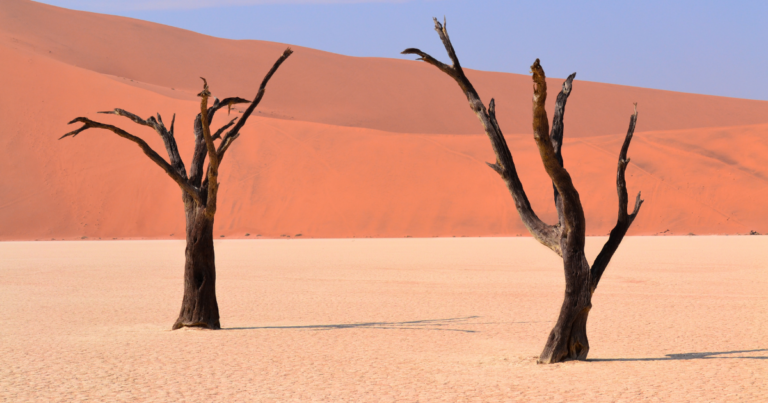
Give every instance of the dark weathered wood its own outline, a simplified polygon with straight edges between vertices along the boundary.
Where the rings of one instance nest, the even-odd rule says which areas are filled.
[[[237,119],[237,117],[235,117],[229,122],[217,130],[212,137],[214,140],[219,139],[221,139],[222,134],[230,127],[234,124]]]
[[[192,185],[199,188],[202,182],[203,174],[207,152],[207,148],[203,133],[201,114],[198,114],[194,121],[193,128],[195,139],[195,144],[192,158],[192,162],[189,169],[189,180]],[[207,193],[203,193],[202,196],[207,197]]]
[[[226,98],[222,101],[215,97],[213,106],[208,107],[208,100],[211,95],[207,82],[203,79],[204,87],[201,93],[200,113],[196,117],[194,126],[195,148],[188,176],[183,162],[179,154],[174,132],[175,113],[171,123],[170,130],[166,128],[160,115],[144,119],[137,115],[119,108],[99,113],[123,116],[140,125],[153,128],[163,140],[170,159],[170,164],[159,155],[143,140],[115,126],[99,123],[83,117],[76,118],[69,124],[81,122],[84,126],[61,137],[74,137],[86,129],[97,128],[108,130],[139,145],[146,155],[163,169],[181,187],[186,219],[186,243],[184,278],[184,293],[180,313],[172,328],[191,327],[220,329],[220,320],[215,287],[216,279],[213,231],[218,189],[218,169],[222,154],[239,134],[239,130],[263,97],[266,84],[282,63],[293,51],[287,49],[267,74],[259,89],[256,99],[252,102],[238,97]],[[249,102],[250,106],[239,122],[236,117],[211,136],[210,125],[216,112],[225,106],[230,110],[233,105]],[[207,156],[209,162],[206,177],[203,182],[203,168]],[[213,141],[218,139],[223,140],[218,149]],[[222,133],[234,125],[235,127],[222,137]]]
[[[531,67],[533,78],[533,134],[543,165],[554,186],[554,199],[558,213],[558,225],[546,225],[534,213],[518,177],[511,154],[495,117],[495,103],[493,99],[486,110],[473,86],[465,76],[449,38],[446,28],[435,19],[435,27],[453,64],[448,66],[416,48],[408,48],[402,53],[420,55],[419,59],[435,66],[457,82],[469,101],[470,107],[480,120],[486,133],[490,139],[497,161],[487,164],[503,178],[514,199],[523,222],[536,239],[560,255],[563,260],[566,287],[563,302],[558,319],[548,338],[539,359],[539,363],[551,363],[574,359],[586,359],[590,347],[586,332],[586,325],[591,306],[591,298],[599,278],[635,216],[641,202],[639,198],[633,215],[626,215],[627,198],[624,171],[628,162],[626,154],[635,124],[636,113],[630,125],[630,129],[619,157],[619,169],[617,180],[620,202],[619,221],[592,270],[584,253],[586,222],[579,195],[563,162],[562,151],[565,105],[571,90],[575,73],[567,78],[557,99],[551,133],[545,107],[547,95],[547,86],[545,74],[538,58]]]
[[[217,207],[218,176],[219,160],[210,130],[208,115],[208,97],[211,95],[206,80],[202,78],[204,84],[204,88],[202,92],[197,95],[201,97],[201,116],[203,135],[206,146],[209,162],[207,173],[207,177],[210,182],[207,190],[206,213],[212,221]]]
[[[564,166],[562,155],[562,146],[564,130],[564,118],[565,106],[572,87],[572,83],[577,73],[572,73],[563,84],[562,89],[557,98],[556,101],[552,127],[550,137],[557,159],[561,166]],[[556,208],[558,215],[558,226],[563,226],[563,219],[562,201],[558,191],[553,183],[554,198]]]
[[[173,330],[183,327],[200,327],[214,329],[220,329],[220,318],[216,295],[216,281],[215,258],[212,232],[214,221],[207,213],[205,206],[191,205],[185,207],[186,225],[186,239],[183,300],[179,316],[173,326]]]
[[[547,94],[546,78],[538,58],[531,67],[534,85],[533,108],[533,133],[544,167],[561,198],[563,223],[561,244],[566,286],[564,299],[558,319],[539,358],[539,362],[544,363],[560,362],[566,359],[586,359],[589,347],[585,337],[571,338],[571,331],[578,316],[591,308],[591,294],[589,290],[589,265],[584,254],[585,234],[585,219],[579,196],[566,169],[558,160],[549,132],[549,126],[545,105]]]
[[[583,232],[585,227],[583,211],[578,194],[567,171],[559,162],[549,136],[549,124],[545,107],[545,103],[547,95],[547,88],[545,75],[538,58],[531,67],[533,74],[534,89],[533,104],[533,134],[545,169],[562,198],[563,202],[564,232],[565,237],[571,232]],[[581,238],[581,247],[585,241]]]
[[[193,186],[200,187],[202,182],[204,171],[205,159],[207,155],[207,148],[203,133],[201,114],[197,114],[193,127],[194,128],[195,144],[192,160],[189,171],[190,182]],[[229,109],[232,105],[251,102],[243,98],[235,97],[225,98],[224,101],[220,101],[216,98],[213,105],[208,108],[208,122],[210,126],[217,111],[225,106]],[[203,197],[207,197],[207,194],[203,194]]]
[[[419,59],[435,66],[455,80],[466,96],[471,108],[480,121],[490,141],[497,160],[495,164],[488,164],[502,177],[514,199],[516,207],[524,224],[529,231],[539,242],[560,254],[559,230],[553,226],[545,224],[535,213],[526,195],[517,173],[511,153],[495,118],[495,102],[492,100],[487,111],[473,86],[464,73],[449,38],[446,27],[434,18],[435,28],[453,64],[449,66],[416,48],[404,49],[403,54],[418,54]]]
[[[619,157],[617,173],[617,191],[619,199],[619,209],[617,223],[610,233],[608,240],[596,258],[591,269],[591,292],[594,292],[607,266],[629,228],[633,222],[637,215],[643,202],[639,191],[635,201],[635,205],[632,213],[628,215],[628,195],[625,178],[625,172],[630,160],[627,156],[628,149],[635,130],[637,118],[637,106],[635,103],[635,110],[630,119],[629,128],[620,152]]]
[[[223,100],[219,102],[218,99],[216,100],[219,105],[215,104],[213,109],[209,114],[209,123],[212,123],[213,116],[216,111],[226,106],[228,110],[228,116],[231,112],[231,107],[237,104],[249,103],[252,102],[244,98],[236,97],[230,97]]]
[[[159,113],[157,115],[157,119],[151,117],[145,120],[134,114],[119,108],[117,108],[112,111],[102,111],[96,113],[105,114],[111,114],[126,117],[138,124],[153,128],[163,140],[165,147],[170,159],[170,163],[179,175],[186,180],[187,176],[183,161],[180,157],[175,139],[173,133],[175,121],[175,113],[171,125],[171,131],[167,130]]]
[[[199,192],[192,186],[188,183],[186,179],[180,176],[173,167],[158,154],[143,140],[115,126],[94,121],[84,117],[79,117],[68,123],[71,124],[81,122],[83,126],[60,137],[60,139],[67,137],[74,137],[83,131],[92,128],[96,128],[108,130],[113,132],[119,136],[127,139],[137,144],[148,157],[165,171],[180,187],[184,192],[190,195],[195,201],[200,202],[201,198]]]
[[[186,169],[182,159],[179,153],[176,141],[174,135],[175,113],[173,116],[170,130],[167,130],[159,113],[157,115],[157,126],[156,130],[163,141],[170,159],[171,164],[184,179],[187,179]]]
[[[276,61],[261,82],[259,89],[255,98],[244,112],[234,127],[223,136],[217,151],[220,161],[229,147],[240,134],[240,130],[244,125],[264,96],[267,84],[274,74],[282,64],[293,52],[291,48],[286,48],[283,53]]]

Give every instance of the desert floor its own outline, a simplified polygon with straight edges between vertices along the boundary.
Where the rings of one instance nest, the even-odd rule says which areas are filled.
[[[223,331],[169,330],[180,308],[184,243],[180,241],[0,242],[0,401],[164,401],[351,402],[634,401],[768,401],[768,236],[722,237],[631,237],[624,241],[595,294],[589,323],[590,361],[538,366],[535,361],[555,320],[565,284],[559,258],[530,238],[470,238],[217,241],[218,291]],[[605,238],[588,239],[589,257],[595,257]]]

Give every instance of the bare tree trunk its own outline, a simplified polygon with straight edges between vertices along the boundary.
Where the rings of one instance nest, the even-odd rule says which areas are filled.
[[[435,28],[452,62],[450,66],[415,48],[406,49],[402,54],[417,54],[421,60],[433,65],[454,79],[465,94],[471,108],[479,119],[489,138],[496,157],[496,163],[486,163],[503,178],[511,194],[523,222],[535,239],[552,250],[563,258],[566,286],[565,295],[558,319],[539,358],[538,363],[553,363],[572,359],[585,360],[589,351],[586,325],[591,306],[591,298],[604,271],[636,216],[642,203],[638,193],[633,213],[629,214],[627,209],[628,199],[625,178],[625,171],[628,163],[627,152],[636,125],[637,111],[632,115],[628,132],[619,155],[617,175],[617,191],[619,198],[619,211],[617,223],[604,247],[591,267],[584,254],[586,222],[579,195],[568,172],[564,167],[561,149],[563,138],[565,104],[572,88],[575,73],[567,78],[557,98],[551,134],[544,105],[548,94],[544,71],[538,58],[531,67],[533,75],[533,134],[545,169],[553,183],[555,204],[558,214],[558,224],[548,225],[538,218],[530,204],[517,173],[511,153],[496,119],[494,99],[485,108],[478,94],[464,73],[449,37],[445,25],[434,19]]]
[[[216,212],[218,185],[218,167],[226,151],[240,135],[240,130],[264,96],[267,84],[280,66],[294,52],[288,47],[274,64],[263,80],[253,101],[237,97],[225,98],[222,102],[216,97],[213,106],[208,107],[208,99],[211,95],[206,81],[203,77],[204,89],[199,95],[201,99],[200,110],[194,124],[195,146],[189,176],[179,154],[174,134],[175,115],[168,130],[160,115],[143,119],[137,115],[119,108],[99,113],[123,116],[140,125],[153,128],[162,139],[171,161],[166,161],[143,140],[118,127],[94,121],[84,117],[75,118],[70,124],[80,122],[83,126],[64,135],[60,138],[73,137],[88,129],[96,128],[110,131],[138,145],[146,155],[166,172],[181,188],[186,218],[186,242],[183,301],[179,316],[172,328],[193,327],[220,329],[220,320],[215,287],[216,277],[213,232],[214,217]],[[210,125],[216,112],[226,106],[229,110],[233,105],[251,102],[236,124],[236,117],[211,134]],[[209,164],[204,178],[204,167],[207,156]],[[221,140],[217,148],[214,140]]]
[[[174,330],[183,327],[201,327],[211,329],[220,329],[220,318],[216,295],[216,281],[215,258],[213,239],[213,218],[206,215],[204,206],[199,206],[194,203],[185,203],[186,211],[186,242],[184,276],[184,291],[182,304],[179,316],[172,328]]]
[[[582,251],[572,256],[565,254],[564,259],[564,265],[566,281],[566,290],[558,319],[548,338],[544,348],[538,360],[539,363],[553,363],[572,359],[585,360],[589,351],[589,345],[586,330],[586,323],[591,306],[590,279],[590,267]]]

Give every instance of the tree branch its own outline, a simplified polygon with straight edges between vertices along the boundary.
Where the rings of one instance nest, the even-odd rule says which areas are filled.
[[[437,67],[442,71],[455,79],[467,96],[473,110],[477,112],[476,106],[483,106],[482,101],[477,105],[473,105],[469,95],[471,93],[477,94],[472,84],[466,77],[461,66],[458,58],[450,40],[447,30],[447,23],[445,19],[442,25],[436,18],[432,18],[435,24],[435,28],[453,64],[449,66],[437,60],[431,56],[415,48],[410,48],[405,50],[400,54],[416,54],[420,56],[419,60],[424,61]],[[476,98],[479,101],[479,97]]]
[[[203,171],[205,160],[207,153],[207,148],[203,133],[201,114],[198,114],[194,123],[195,145],[193,153],[192,162],[189,172],[190,183],[194,186],[200,187],[203,177]],[[209,126],[212,124],[213,118],[217,111],[225,106],[231,109],[232,105],[251,102],[245,99],[237,97],[230,97],[220,101],[216,99],[213,106],[208,108],[208,120]],[[214,134],[213,139],[218,138]]]
[[[572,88],[572,83],[577,73],[572,73],[563,84],[562,89],[557,98],[556,101],[552,127],[550,135],[550,139],[557,159],[562,168],[564,165],[561,150],[563,140],[564,126],[563,122],[566,103]],[[564,220],[562,200],[553,182],[554,199],[556,208],[558,215],[559,226],[564,226]]]
[[[200,189],[203,176],[203,171],[205,160],[207,153],[207,147],[203,133],[201,113],[198,113],[195,119],[193,127],[195,139],[195,145],[193,151],[192,162],[190,166],[189,173],[190,183]],[[216,97],[215,99],[214,105],[208,108],[208,119],[209,127],[217,110],[224,106]],[[203,198],[207,197],[207,193],[203,191]]]
[[[617,223],[611,232],[608,240],[594,262],[591,269],[591,292],[594,292],[607,266],[629,228],[633,222],[637,215],[643,202],[640,192],[637,196],[633,212],[629,215],[627,210],[628,204],[628,193],[626,188],[625,173],[628,164],[630,160],[627,156],[628,149],[635,129],[638,114],[636,104],[635,109],[630,121],[629,128],[619,155],[616,184],[619,201],[619,207]]]
[[[498,150],[496,164],[487,164],[501,176],[512,196],[517,210],[524,224],[529,231],[539,242],[548,247],[562,257],[560,240],[562,231],[561,226],[551,226],[540,220],[533,210],[518,174],[509,148],[498,124],[495,113],[495,100],[491,98],[487,114],[495,135],[489,135],[494,151]]]
[[[179,153],[173,130],[175,122],[175,113],[173,116],[171,126],[171,131],[167,130],[159,113],[158,112],[157,117],[156,131],[161,137],[163,141],[170,159],[172,166],[176,169],[177,173],[186,180],[187,177],[185,165]],[[154,118],[150,118],[151,121]]]
[[[404,50],[402,54],[414,54],[419,55],[421,60],[433,65],[454,79],[465,94],[472,110],[476,114],[489,138],[496,157],[496,164],[487,164],[502,177],[514,199],[516,207],[524,224],[531,234],[541,243],[561,255],[560,234],[558,227],[548,225],[539,219],[533,210],[527,197],[517,173],[512,156],[495,116],[495,101],[491,100],[487,111],[475,89],[464,73],[449,37],[445,25],[434,19],[435,27],[453,64],[449,66],[437,60],[431,56],[417,49],[411,48]]]
[[[211,137],[215,140],[216,139],[221,139],[221,136],[223,132],[234,124],[237,119],[237,117],[236,117],[231,120],[231,121],[220,128],[216,131],[216,133]]]
[[[416,60],[420,61],[424,61],[436,67],[453,78],[455,79],[457,75],[452,66],[449,66],[437,60],[428,54],[416,48],[409,48],[401,52],[401,54],[415,54],[421,56]]]
[[[154,128],[147,120],[142,119],[138,116],[134,114],[119,108],[115,108],[114,110],[110,111],[100,111],[96,113],[103,114],[112,114],[125,117],[138,124]]]
[[[174,114],[170,132],[167,130],[159,113],[157,115],[157,119],[151,117],[145,120],[134,114],[116,107],[113,111],[100,111],[99,114],[112,114],[125,117],[138,124],[150,127],[156,131],[163,141],[167,152],[169,156],[171,164],[179,175],[185,180],[187,180],[187,176],[184,164],[179,154],[176,142],[173,133],[173,127],[175,123],[175,114]]]
[[[543,164],[555,187],[562,198],[562,207],[564,223],[563,234],[568,240],[570,246],[576,250],[584,250],[585,219],[579,196],[566,169],[559,162],[549,135],[549,127],[545,105],[547,94],[546,78],[538,58],[531,67],[533,75],[534,88],[533,105],[533,124],[534,138],[537,144]],[[571,239],[570,234],[578,234]]]
[[[226,98],[220,102],[218,106],[215,110],[225,107],[223,106],[227,106],[228,110],[228,115],[230,114],[232,106],[238,104],[246,103],[250,103],[251,101],[238,97],[229,97],[231,98]],[[212,119],[212,116],[213,112],[209,112],[209,116],[210,114]]]
[[[205,157],[207,153],[207,148],[203,132],[201,114],[197,114],[194,123],[195,144],[192,158],[192,162],[189,169],[189,179],[191,184],[197,187],[201,187]]]
[[[174,168],[158,154],[143,140],[126,132],[118,127],[97,122],[84,117],[79,117],[68,123],[71,124],[78,122],[83,123],[83,126],[62,136],[60,139],[67,137],[74,137],[86,130],[92,128],[96,128],[108,130],[113,132],[119,136],[127,139],[137,144],[147,156],[165,171],[181,188],[185,192],[191,197],[199,202],[201,200],[200,195],[195,188],[190,185],[185,178],[178,174]]]
[[[218,188],[218,179],[219,158],[210,131],[208,112],[208,99],[211,94],[208,87],[207,81],[201,77],[204,82],[204,89],[197,95],[201,97],[201,102],[200,106],[203,136],[205,141],[209,162],[207,176],[209,182],[206,204],[206,214],[212,218],[216,211],[216,200]]]
[[[240,129],[241,129],[260,102],[264,95],[266,87],[269,81],[281,65],[293,52],[290,48],[286,48],[263,79],[256,96],[233,128],[223,136],[217,151],[219,159],[222,159],[225,153],[229,147],[240,134]]]

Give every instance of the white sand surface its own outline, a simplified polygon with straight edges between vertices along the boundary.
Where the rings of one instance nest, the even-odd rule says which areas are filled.
[[[182,299],[183,241],[4,242],[0,246],[0,401],[175,401],[336,402],[679,401],[703,402],[768,401],[768,236],[725,237],[631,237],[624,241],[596,292],[588,326],[591,348],[588,361],[549,365],[535,363],[559,309],[565,282],[558,257],[529,238],[471,238],[217,241],[218,291],[223,331],[186,330],[170,331]],[[605,238],[588,239],[589,256],[595,257]]]

